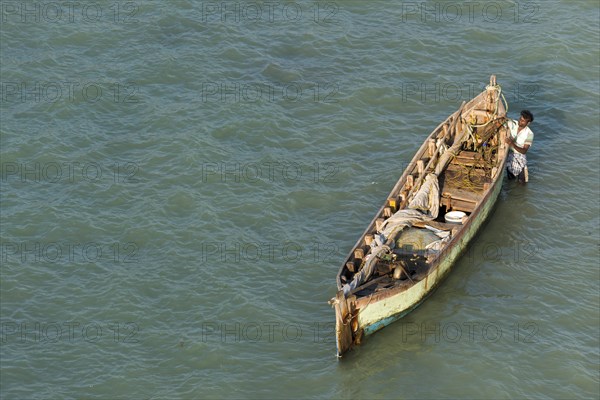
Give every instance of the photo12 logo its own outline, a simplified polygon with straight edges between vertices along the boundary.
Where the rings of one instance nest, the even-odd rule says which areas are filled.
[[[405,23],[408,22],[433,23],[474,23],[480,21],[487,23],[500,23],[504,22],[521,23],[538,23],[540,7],[538,3],[530,2],[509,2],[471,1],[460,2],[450,1],[442,1],[438,2],[401,2],[401,21]]]
[[[402,102],[412,101],[426,103],[438,103],[444,101],[457,102],[464,101],[468,101],[486,89],[478,83],[468,82],[445,82],[423,81],[412,81],[410,82],[403,82],[400,86]],[[509,82],[502,86],[502,93],[509,104],[517,103],[521,103],[525,104],[535,102],[541,91],[541,87],[538,83]]]
[[[305,340],[315,343],[324,343],[331,344],[335,343],[335,323],[331,322],[300,323],[292,322],[240,322],[236,321],[224,322],[220,322],[210,321],[201,323],[201,340],[203,343],[219,341],[223,343],[283,343],[291,342],[295,343]]]
[[[270,161],[245,163],[221,161],[217,162],[210,161],[201,163],[201,179],[203,183],[243,183],[270,182],[283,182],[287,183],[303,181],[326,184],[339,182],[337,176],[340,170],[339,164],[332,162],[315,162],[311,164],[303,164],[295,162],[285,161]]]
[[[218,242],[213,241],[200,243],[200,259],[203,263],[222,262],[233,263],[252,262],[270,262],[283,261],[287,263],[312,262],[318,263],[325,262],[333,262],[339,259],[341,256],[338,245],[332,242],[314,242],[307,245],[300,243],[291,241],[253,242]]]
[[[38,23],[54,24],[77,23],[90,23],[109,22],[126,24],[139,22],[138,17],[140,9],[139,3],[128,1],[123,2],[59,1],[5,1],[0,4],[2,23],[17,22],[25,24]]]
[[[204,103],[211,102],[234,103],[246,102],[251,103],[264,102],[271,103],[279,101],[295,102],[304,101],[310,101],[318,103],[336,103],[339,101],[336,97],[339,93],[339,83],[315,82],[266,83],[256,82],[218,81],[216,82],[202,82],[201,91],[201,101]]]
[[[337,22],[336,16],[339,11],[339,7],[337,3],[332,1],[294,2],[287,1],[283,2],[275,1],[222,1],[218,2],[202,2],[201,7],[201,18],[204,23],[231,23],[235,24],[244,23],[276,23],[280,22],[297,23],[304,21],[308,21],[318,24],[329,24]]]
[[[467,101],[473,98],[483,90],[478,84],[467,82],[461,82],[457,83],[451,82],[429,82],[415,81],[400,84],[402,102],[415,101],[434,103],[438,103],[442,101],[449,101],[458,102],[462,100]]]
[[[95,162],[70,162],[60,161],[52,162],[35,162],[5,162],[0,164],[1,168],[0,178],[3,183],[9,182],[32,183],[49,183],[53,184],[60,183],[73,184],[82,182],[115,184],[132,183],[138,183],[137,175],[139,171],[139,166],[133,162],[114,162],[108,165]]]
[[[140,98],[139,88],[135,83],[129,82],[124,83],[118,82],[103,83],[99,82],[53,81],[32,81],[34,82],[3,81],[0,85],[1,94],[0,98],[2,103],[54,103],[62,101],[71,102],[77,102],[96,103],[102,100],[117,103],[140,103]]]
[[[109,243],[87,242],[41,242],[5,241],[1,243],[2,263],[8,263],[6,262],[27,264],[38,263],[62,264],[77,263],[93,263],[102,261],[116,263],[139,263],[139,246],[133,242],[122,243],[116,242]]]
[[[491,322],[471,321],[459,323],[460,322],[447,322],[443,323],[437,322],[424,321],[419,323],[415,322],[402,322],[398,324],[396,329],[400,329],[400,338],[402,343],[418,341],[423,342],[436,342],[434,343],[447,342],[453,343],[464,342],[470,343],[477,342],[485,342],[494,343],[503,339],[517,343],[535,343],[539,330],[537,323],[533,322],[518,322],[507,325],[503,325],[497,322]]]
[[[134,322],[109,322],[105,323],[97,322],[84,322],[76,321],[54,322],[24,321],[2,321],[0,325],[1,336],[0,337],[2,344],[19,343],[51,343],[85,341],[89,343],[96,343],[106,339],[111,340],[116,343],[139,343],[138,334],[140,330],[139,325]]]

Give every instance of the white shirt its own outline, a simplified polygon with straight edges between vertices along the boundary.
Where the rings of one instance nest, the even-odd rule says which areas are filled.
[[[509,120],[507,124],[510,130],[511,137],[513,138],[518,146],[522,148],[526,144],[532,145],[534,134],[528,126],[524,127],[519,133],[518,130],[519,126],[518,125],[518,121],[514,120]],[[512,145],[510,150],[515,151]]]

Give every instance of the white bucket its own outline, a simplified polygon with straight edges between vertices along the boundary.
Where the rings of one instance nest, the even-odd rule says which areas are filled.
[[[461,224],[462,222],[463,217],[467,216],[464,212],[460,211],[452,211],[445,214],[445,220],[448,224],[449,223]]]

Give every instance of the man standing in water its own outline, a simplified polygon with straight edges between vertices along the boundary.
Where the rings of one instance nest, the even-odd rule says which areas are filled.
[[[527,162],[526,154],[533,142],[534,134],[528,126],[535,119],[529,110],[523,110],[518,121],[510,120],[507,122],[510,133],[506,139],[506,143],[508,143],[511,150],[507,159],[507,166],[508,178],[511,179],[518,177],[520,182],[524,183],[528,181]]]

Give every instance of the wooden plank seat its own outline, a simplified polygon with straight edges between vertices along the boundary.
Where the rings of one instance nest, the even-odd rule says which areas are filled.
[[[454,187],[444,187],[442,191],[441,200],[441,204],[446,206],[448,211],[455,210],[467,212],[473,212],[481,196],[480,194]]]
[[[451,231],[460,226],[456,224],[434,221],[417,221],[412,224],[413,227],[424,228],[426,227],[424,226],[430,226],[434,228],[446,231]]]
[[[451,165],[462,165],[466,166],[471,167],[475,166],[480,168],[489,167],[491,163],[483,158],[483,156],[481,153],[468,151],[461,151],[451,160]]]
[[[442,197],[449,197],[454,199],[461,200],[468,202],[477,203],[481,197],[479,193],[475,193],[471,191],[461,189],[453,187],[448,187],[443,189],[442,193]]]

